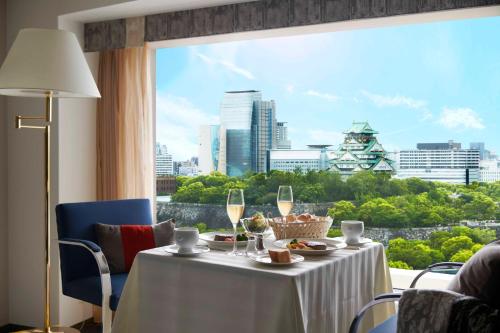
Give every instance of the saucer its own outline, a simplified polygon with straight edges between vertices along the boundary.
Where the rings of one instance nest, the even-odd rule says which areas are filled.
[[[348,245],[352,245],[356,246],[365,244],[374,242],[373,241],[373,240],[368,238],[362,237],[361,236],[359,242],[349,243],[346,244]],[[333,239],[340,241],[345,242],[345,238],[343,237],[336,237]]]
[[[195,246],[192,250],[192,252],[179,252],[179,247],[175,244],[164,247],[164,250],[169,253],[173,254],[174,256],[185,257],[194,257],[210,251],[211,250],[207,247],[203,246]]]

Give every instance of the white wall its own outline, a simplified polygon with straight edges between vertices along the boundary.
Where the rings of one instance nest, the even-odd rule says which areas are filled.
[[[7,134],[8,222],[8,287],[9,299],[8,303],[9,323],[33,326],[40,326],[43,322],[43,289],[44,256],[43,227],[44,223],[43,145],[43,133],[31,130],[16,130],[13,125],[15,115],[42,114],[44,105],[42,99],[32,99],[8,97],[7,102]],[[53,202],[92,200],[95,196],[94,184],[95,180],[95,152],[90,148],[95,142],[95,133],[91,131],[95,124],[95,102],[77,100],[61,105],[65,113],[74,111],[73,115],[58,117],[59,102],[54,103],[55,112],[52,131],[53,135],[52,154],[52,190]],[[7,0],[7,30],[6,43],[9,48],[20,29],[27,27],[58,28],[58,16],[72,12],[124,2],[126,0],[47,0],[41,1],[19,0]],[[51,300],[53,304],[52,321],[66,325],[73,324],[88,317],[88,307],[83,307],[77,302],[59,296],[60,290],[58,275],[58,270],[53,270]],[[57,245],[52,241],[52,255],[53,267],[57,267]],[[55,222],[53,218],[51,238],[56,239]],[[0,307],[7,303],[1,302]],[[64,144],[59,147],[61,140]]]
[[[6,182],[7,172],[7,124],[6,122],[7,118],[5,110],[5,98],[0,96],[0,327],[8,323],[8,288],[7,269],[8,265],[7,228],[7,186]],[[6,31],[5,18],[6,4],[5,0],[0,0],[0,64],[3,61],[5,53],[5,37]]]

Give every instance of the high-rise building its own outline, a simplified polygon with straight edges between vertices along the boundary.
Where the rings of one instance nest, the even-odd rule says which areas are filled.
[[[286,122],[277,122],[276,131],[276,148],[279,149],[291,149],[291,142],[288,138],[288,129],[286,125]]]
[[[267,151],[276,148],[276,118],[275,101],[264,101],[258,100],[254,102],[254,106],[252,118],[252,145],[251,149],[252,163],[252,170],[256,172],[266,172],[267,168]]]
[[[398,178],[408,178],[415,177],[430,181],[438,181],[459,184],[468,184],[475,181],[479,181],[479,150],[473,149],[462,149],[459,143],[448,144],[444,143],[438,144],[416,144],[421,149],[411,150],[402,150],[399,154],[399,168],[397,174]]]
[[[330,162],[331,166],[330,170],[339,172],[342,176],[349,176],[356,172],[364,170],[371,170],[377,172],[388,172],[392,173],[395,171],[393,166],[394,162],[388,158],[387,153],[375,136],[378,132],[372,129],[367,122],[353,122],[352,126],[348,131],[344,132],[345,135],[344,142],[340,144],[335,157]]]
[[[471,142],[469,148],[475,150],[479,150],[480,160],[486,160],[490,159],[490,153],[489,151],[485,149],[485,145],[484,142]]]
[[[165,145],[160,145],[162,144],[158,143],[156,145],[156,175],[158,176],[173,175],[174,173],[173,166],[173,162],[172,155],[168,153],[167,148]]]
[[[246,91],[230,91],[225,93],[220,106],[220,125],[226,129],[226,173],[230,176],[240,176],[252,169],[252,118],[255,101],[261,101],[261,93],[254,90]]]
[[[205,174],[210,174],[211,172],[218,171],[224,174],[226,173],[226,132],[223,126],[217,125],[205,125],[200,127],[199,132],[199,144],[197,166],[198,164],[200,173]]]

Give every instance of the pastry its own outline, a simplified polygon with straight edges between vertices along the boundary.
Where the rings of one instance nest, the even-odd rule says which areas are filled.
[[[290,263],[291,261],[291,255],[289,250],[287,249],[268,249],[268,252],[270,257],[273,262],[280,263]]]
[[[307,247],[308,247],[314,250],[325,250],[327,249],[327,245],[325,243],[316,241],[309,241],[305,243]]]

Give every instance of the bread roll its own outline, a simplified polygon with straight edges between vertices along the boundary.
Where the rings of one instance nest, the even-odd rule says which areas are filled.
[[[268,252],[270,257],[273,262],[282,263],[290,263],[291,261],[291,255],[289,250],[287,249],[268,249]]]

